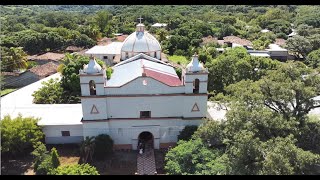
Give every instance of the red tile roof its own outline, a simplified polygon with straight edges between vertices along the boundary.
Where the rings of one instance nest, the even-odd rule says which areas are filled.
[[[284,46],[286,42],[286,40],[284,39],[278,38],[276,39],[275,40],[275,44],[279,45],[280,46]]]
[[[39,76],[44,77],[48,75],[50,75],[57,72],[57,67],[59,66],[51,62],[45,64],[44,65],[36,66],[30,69],[30,73],[31,72]]]
[[[65,55],[64,54],[56,53],[49,52],[35,57],[34,58],[33,60],[47,60],[58,61],[64,58]]]
[[[158,71],[153,70],[149,68],[143,68],[144,71],[147,77],[151,77],[161,82],[170,86],[180,86],[182,84],[179,78],[179,77],[169,74],[168,74]]]
[[[239,38],[240,37],[234,36],[225,36],[227,37],[223,37],[224,42],[234,43],[239,44],[245,46],[252,46],[252,42],[248,40]]]

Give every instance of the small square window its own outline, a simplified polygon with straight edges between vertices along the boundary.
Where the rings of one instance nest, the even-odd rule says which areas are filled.
[[[103,59],[108,59],[108,56],[103,56]]]
[[[70,131],[61,131],[62,136],[70,136]]]
[[[151,116],[151,111],[140,111],[140,118],[150,118]]]

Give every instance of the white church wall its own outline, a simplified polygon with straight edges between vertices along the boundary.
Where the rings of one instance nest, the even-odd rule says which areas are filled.
[[[140,77],[118,88],[114,88],[106,87],[105,89],[105,93],[106,95],[110,95],[119,94],[117,95],[124,94],[161,94],[180,93],[184,93],[184,86],[179,86],[171,87],[158,81],[148,77]],[[146,81],[147,85],[142,85],[144,80]]]
[[[107,109],[106,105],[107,103],[105,98],[82,98],[81,100],[83,115],[83,119],[86,120],[96,120],[107,119]]]
[[[182,114],[182,110],[183,104],[182,104],[184,96],[154,96],[150,97],[108,97],[107,105],[108,107],[108,118],[140,118],[140,111],[151,111],[151,117],[181,117],[183,113]],[[122,112],[125,111],[125,113]]]
[[[198,74],[194,73],[196,74],[186,74],[185,77],[185,81],[188,82],[193,82],[195,78],[196,79],[199,79],[201,81],[207,81],[208,79],[208,75],[202,74]]]
[[[183,111],[183,117],[205,117],[207,112],[207,96],[188,96],[184,98],[183,99],[183,107],[182,105]],[[196,103],[196,107],[195,105]],[[198,110],[200,111],[197,111]]]
[[[94,121],[96,122],[84,122],[83,125],[83,136],[84,138],[88,136],[88,137],[97,136],[101,134],[106,134],[110,135],[109,122],[104,121],[100,122],[98,121]]]
[[[59,144],[76,143],[80,143],[83,139],[83,130],[82,125],[56,125],[58,126],[52,125],[48,126],[43,126],[43,128],[42,128],[45,135],[45,140],[46,144]],[[70,132],[70,136],[62,136],[62,131],[68,131]]]
[[[159,51],[156,52],[156,57],[157,59],[161,59],[161,52]]]
[[[83,75],[79,77],[81,77],[80,79],[80,83],[88,83],[92,80],[94,80],[96,84],[98,83],[102,83],[102,84],[104,83],[104,79],[102,74],[98,75]]]

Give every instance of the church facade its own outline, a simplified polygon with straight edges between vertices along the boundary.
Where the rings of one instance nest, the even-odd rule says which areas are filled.
[[[180,80],[173,67],[169,64],[162,62],[160,57],[161,49],[159,42],[150,34],[144,31],[144,24],[137,24],[137,31],[128,36],[123,45],[121,52],[121,62],[113,67],[113,72],[110,79],[106,78],[105,70],[93,59],[80,72],[80,79],[82,96],[81,99],[83,115],[83,136],[95,136],[101,134],[107,134],[111,136],[114,141],[116,147],[123,149],[136,149],[139,141],[139,136],[143,133],[148,133],[152,135],[154,148],[158,149],[164,147],[174,144],[177,140],[177,136],[182,129],[187,125],[199,125],[206,115],[207,105],[207,84],[208,72],[197,59],[199,58],[195,55],[189,65],[184,69]]]
[[[87,136],[96,136],[100,134],[109,134],[113,140],[116,149],[136,149],[141,138],[150,137],[155,149],[164,148],[174,145],[177,141],[177,137],[182,129],[188,125],[200,125],[207,114],[207,90],[208,72],[199,61],[197,55],[193,56],[191,61],[183,71],[180,79],[173,66],[161,60],[161,47],[159,42],[150,34],[144,30],[144,24],[137,24],[137,30],[129,36],[124,42],[121,51],[121,62],[112,67],[113,71],[110,79],[107,79],[105,68],[100,66],[92,56],[88,64],[79,71],[81,88],[81,102],[83,117],[80,124],[76,127],[81,127],[81,136],[83,139]]]

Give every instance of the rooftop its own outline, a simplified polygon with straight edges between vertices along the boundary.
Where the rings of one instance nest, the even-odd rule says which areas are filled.
[[[121,48],[123,44],[122,42],[113,42],[105,46],[97,45],[93,47],[87,51],[86,50],[85,54],[120,54]]]
[[[57,72],[58,65],[55,64],[51,62],[41,65],[36,66],[30,69],[29,71],[39,76],[47,76]]]
[[[50,76],[15,91],[5,96],[1,97],[1,119],[8,114],[12,117],[17,117],[21,113],[24,117],[31,116],[41,118],[41,120],[37,123],[40,125],[68,125],[81,124],[82,114],[82,109],[81,104],[33,104],[33,98],[32,93],[42,87],[42,82],[47,81],[52,78],[56,78],[60,79],[61,77],[59,73]]]
[[[65,55],[60,53],[56,53],[48,52],[47,53],[37,56],[31,56],[27,57],[31,59],[29,60],[45,60],[58,61],[64,58]]]
[[[148,77],[150,77],[170,86],[177,86],[181,85],[181,82],[175,71],[173,67],[154,58],[148,59],[144,58],[145,54],[139,54],[135,56],[114,66],[113,69],[114,70],[110,79],[106,82],[107,87],[116,87],[121,86],[137,78],[142,76],[143,72]]]
[[[230,43],[234,43],[239,44],[243,46],[251,46],[253,45],[251,41],[244,39],[242,39],[236,36],[225,36],[227,37],[223,37],[224,42]]]

